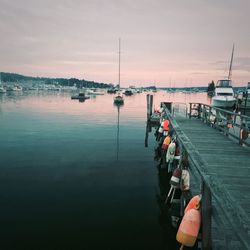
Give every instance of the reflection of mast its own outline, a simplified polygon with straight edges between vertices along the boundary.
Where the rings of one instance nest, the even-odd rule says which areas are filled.
[[[121,106],[117,105],[118,114],[117,121],[117,148],[116,157],[118,161],[119,149],[119,121],[120,111],[120,107]]]

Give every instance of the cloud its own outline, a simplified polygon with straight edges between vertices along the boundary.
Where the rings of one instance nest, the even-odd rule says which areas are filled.
[[[241,71],[245,71],[250,72],[250,57],[236,57],[233,59],[232,70]],[[214,66],[216,70],[225,70],[229,69],[230,63],[230,61],[217,61],[214,63],[209,63]]]

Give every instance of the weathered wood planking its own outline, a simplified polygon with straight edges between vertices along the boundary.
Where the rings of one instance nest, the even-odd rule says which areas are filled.
[[[174,119],[169,112],[166,112],[181,143],[181,144],[188,153],[191,165],[192,176],[191,180],[197,182],[198,178],[197,175],[202,176],[212,192],[212,231],[213,249],[225,249],[229,250],[234,249],[250,249],[250,205],[246,206],[250,200],[250,187],[249,183],[250,169],[250,152],[249,148],[245,148],[232,141],[220,131],[208,125],[197,119],[190,119],[176,116]],[[191,183],[193,187],[197,188],[200,183]]]

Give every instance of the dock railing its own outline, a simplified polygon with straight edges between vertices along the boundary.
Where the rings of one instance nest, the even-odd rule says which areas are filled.
[[[203,122],[208,124],[213,127],[223,132],[226,136],[230,136],[234,139],[237,140],[240,145],[250,146],[249,137],[248,135],[250,131],[250,117],[242,114],[223,109],[212,107],[208,105],[200,103],[189,103],[189,118],[195,117],[202,120]]]

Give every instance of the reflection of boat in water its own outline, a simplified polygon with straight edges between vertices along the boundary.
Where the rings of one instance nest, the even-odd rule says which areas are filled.
[[[116,153],[116,158],[118,161],[119,155],[119,130],[120,116],[120,107],[123,105],[115,105],[117,108],[118,113],[117,118],[117,140],[116,144],[117,142]]]
[[[71,96],[71,99],[76,99],[80,101],[85,101],[85,100],[90,98],[90,97],[85,95],[85,93],[79,93],[79,94],[75,96]]]
[[[224,108],[231,108],[235,107],[236,103],[236,99],[234,96],[234,91],[233,91],[231,78],[232,66],[234,50],[234,45],[233,45],[231,58],[229,70],[228,79],[223,80],[219,80],[216,85],[213,97],[212,96],[212,101],[211,106],[215,107]]]
[[[219,80],[216,85],[214,95],[212,98],[212,101],[211,106],[215,107],[224,108],[233,108],[236,103],[236,99],[234,96],[234,92],[232,86],[231,80]]]

